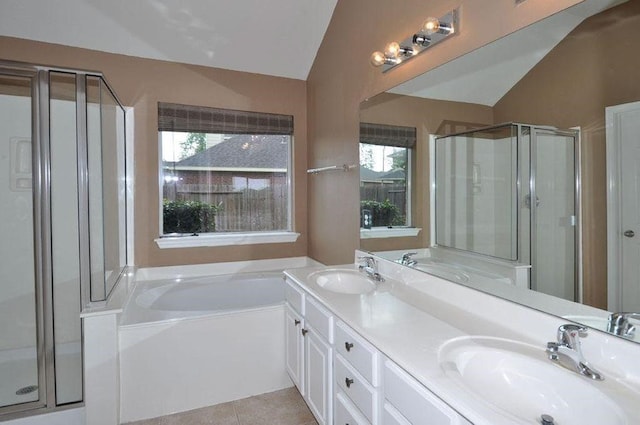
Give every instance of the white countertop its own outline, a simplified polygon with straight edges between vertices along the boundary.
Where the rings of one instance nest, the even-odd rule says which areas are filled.
[[[310,272],[323,269],[318,267],[288,270],[284,273],[296,282],[334,314],[380,350],[383,354],[396,363],[459,413],[476,425],[491,425],[536,424],[539,417],[528,420],[505,415],[476,395],[464,389],[457,381],[446,375],[439,363],[438,355],[441,345],[454,338],[475,335],[517,339],[540,349],[540,358],[546,361],[546,343],[532,332],[525,335],[519,330],[533,319],[532,328],[539,326],[548,331],[549,341],[555,339],[558,319],[426,274],[387,264],[380,270],[386,279],[375,291],[362,295],[347,295],[325,290],[307,278]],[[594,385],[619,403],[623,408],[629,424],[640,424],[640,393],[635,389],[620,391],[619,379],[611,377],[612,370],[601,369],[609,379],[594,383],[576,374],[587,385]],[[483,311],[500,312],[495,314],[478,315],[472,306],[481,303]],[[636,379],[640,374],[640,367],[635,359],[634,372],[625,377]],[[514,318],[510,323],[505,323],[504,315]],[[353,264],[331,268],[355,268]],[[585,400],[584,403],[597,403],[599,400]],[[448,296],[452,302],[444,301]]]

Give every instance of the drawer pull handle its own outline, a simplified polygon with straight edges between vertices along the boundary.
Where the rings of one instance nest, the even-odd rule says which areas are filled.
[[[304,337],[308,332],[308,330],[307,330],[303,328],[302,327],[301,332]]]
[[[350,351],[354,346],[354,344],[349,342],[345,342],[345,347],[347,352],[351,352]]]
[[[294,325],[297,326],[301,323],[301,321],[297,319],[294,320]]]
[[[345,377],[345,383],[347,387],[347,388],[351,388],[350,387],[354,382],[354,380],[347,377],[346,379]]]

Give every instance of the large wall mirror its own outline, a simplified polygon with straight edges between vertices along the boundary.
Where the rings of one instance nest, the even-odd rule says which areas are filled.
[[[392,148],[386,160],[361,162],[361,198],[365,180],[377,180],[391,188],[394,175],[404,174],[407,211],[401,217],[412,232],[381,238],[362,228],[360,248],[397,259],[398,252],[426,249],[437,243],[478,252],[472,261],[497,254],[516,265],[529,265],[527,289],[497,281],[477,285],[453,273],[450,279],[601,330],[607,330],[607,322],[612,312],[631,311],[640,312],[640,183],[640,83],[637,77],[640,66],[640,1],[588,0],[404,83],[361,104],[360,117],[361,123],[388,126],[390,135],[395,127],[416,130],[408,161],[398,161]],[[476,196],[495,212],[476,214],[478,220],[502,217],[456,234],[454,229],[462,208],[467,221],[479,203],[468,202]],[[575,267],[546,267],[532,261],[536,248],[540,257],[562,257]],[[454,238],[479,232],[496,238],[474,250],[471,242]],[[534,227],[531,220],[541,222],[546,210],[553,209],[549,227]],[[557,290],[559,283],[568,279],[576,284],[567,290]],[[378,204],[391,203],[386,191]],[[518,157],[525,149],[530,156],[526,162]],[[496,229],[501,225],[505,235],[499,235]],[[499,238],[508,241],[508,245],[496,243]],[[372,174],[373,165],[384,167]],[[448,217],[451,222],[443,224],[442,217]],[[438,226],[432,218],[439,213]],[[533,175],[539,184],[530,184]]]

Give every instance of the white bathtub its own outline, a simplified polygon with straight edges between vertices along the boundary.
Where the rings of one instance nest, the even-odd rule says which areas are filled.
[[[207,406],[290,387],[292,384],[285,371],[284,346],[284,280],[280,272],[241,273],[230,275],[165,279],[137,283],[125,307],[119,328],[121,407],[121,423],[129,422]]]
[[[141,282],[137,284],[125,308],[121,322],[121,326],[135,325],[147,322],[181,319],[198,316],[223,314],[235,311],[244,311],[282,304],[284,300],[284,284],[282,272],[255,272],[225,275],[167,279]]]

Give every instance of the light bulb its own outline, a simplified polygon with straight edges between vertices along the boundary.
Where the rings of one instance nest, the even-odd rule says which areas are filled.
[[[398,57],[400,51],[400,47],[399,43],[395,42],[391,42],[386,45],[384,52],[385,56],[389,58],[394,58],[394,59]]]
[[[440,23],[438,19],[433,17],[428,17],[424,22],[422,27],[422,31],[426,34],[428,35],[433,34],[439,31],[440,27]]]
[[[370,61],[372,65],[378,67],[382,65],[386,62],[386,58],[384,54],[383,53],[379,51],[374,51],[376,52],[373,52],[370,58]]]

